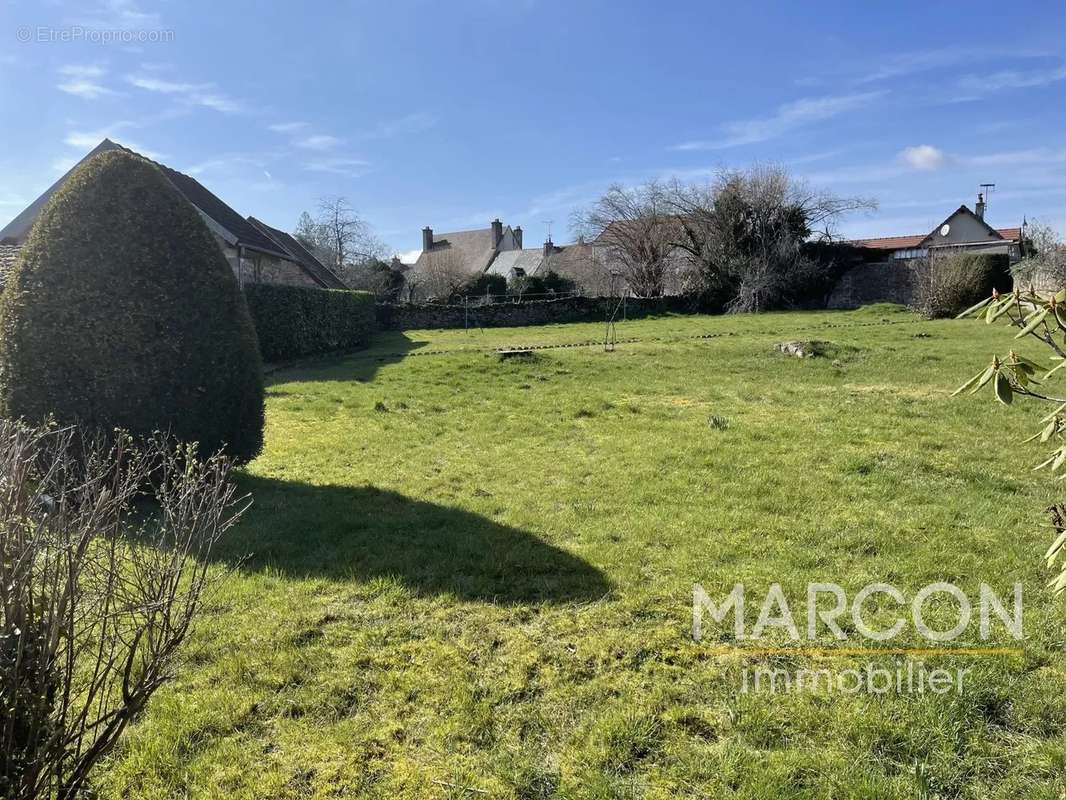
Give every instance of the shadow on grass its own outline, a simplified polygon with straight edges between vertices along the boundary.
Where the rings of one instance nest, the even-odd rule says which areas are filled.
[[[393,577],[421,595],[452,594],[464,599],[504,603],[567,602],[596,600],[611,591],[605,575],[584,561],[521,530],[504,526],[478,515],[417,500],[371,487],[320,486],[242,475],[239,482],[242,491],[251,491],[254,501],[242,522],[221,542],[216,554],[226,560],[248,556],[244,568],[254,570],[275,569],[289,576],[365,581],[377,577]]]
[[[405,333],[394,331],[376,332],[370,347],[353,353],[330,355],[308,359],[297,365],[276,370],[267,376],[267,396],[280,394],[271,387],[278,384],[304,380],[327,381],[346,381],[371,382],[382,367],[402,361],[410,352],[426,346],[429,342],[412,340]]]

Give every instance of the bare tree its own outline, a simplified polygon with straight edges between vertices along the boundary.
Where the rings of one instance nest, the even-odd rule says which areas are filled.
[[[320,199],[317,215],[313,217],[305,211],[301,216],[294,235],[343,279],[355,267],[369,261],[384,259],[388,254],[388,248],[373,232],[372,228],[354,210],[346,198],[341,196],[328,196]]]
[[[608,269],[620,273],[635,294],[647,297],[663,295],[669,257],[674,247],[673,219],[663,184],[656,181],[650,181],[636,188],[628,188],[616,183],[586,210],[577,213],[572,220],[573,231],[605,249]]]
[[[1022,243],[1024,258],[1013,267],[1012,272],[1019,279],[1044,291],[1056,292],[1066,286],[1066,251],[1059,233],[1051,226],[1035,220],[1025,227],[1025,239]]]
[[[687,185],[675,180],[666,190],[667,203],[673,212],[673,244],[688,255],[701,290],[731,295],[730,309],[737,311],[755,311],[787,304],[795,290],[811,279],[821,265],[806,254],[803,246],[811,241],[832,242],[836,237],[835,226],[846,213],[876,208],[872,200],[854,197],[845,198],[814,190],[779,166],[755,166],[745,171],[723,170],[708,184]]]
[[[209,568],[212,547],[239,516],[228,462],[219,456],[200,461],[192,448],[159,438],[136,445],[120,434],[107,443],[82,440],[73,429],[45,430],[0,420],[0,755],[0,795],[15,800],[71,800],[85,793],[90,772],[172,674],[174,658],[200,608],[205,590],[224,573]]]
[[[536,275],[545,275],[554,273],[575,284],[575,289],[590,295],[607,295],[611,288],[611,277],[606,261],[605,247],[597,248],[582,239],[575,243],[553,252],[546,259]]]
[[[393,264],[387,263],[381,260],[374,259],[351,267],[346,277],[348,285],[353,289],[367,291],[382,299],[393,300],[398,299],[402,294],[405,284],[405,274]]]

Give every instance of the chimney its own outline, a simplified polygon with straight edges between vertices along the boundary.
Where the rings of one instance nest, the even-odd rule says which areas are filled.
[[[543,249],[543,256],[546,258],[553,254],[555,247],[552,241],[549,239],[544,242]]]
[[[986,205],[983,193],[979,193],[977,199],[975,210],[976,216],[983,221],[984,220]]]
[[[424,227],[422,232],[423,236],[423,245],[422,247],[423,251],[427,251],[431,249],[433,244],[433,230],[428,226]]]
[[[502,239],[502,231],[503,227],[501,222],[497,217],[491,224],[493,248],[498,248],[499,245]]]
[[[516,245],[517,249],[522,249],[523,245],[522,240],[523,232],[521,226],[516,226],[513,231]]]

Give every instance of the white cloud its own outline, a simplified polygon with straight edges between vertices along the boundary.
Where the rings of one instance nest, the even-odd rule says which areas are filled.
[[[98,65],[87,65],[69,64],[59,68],[58,72],[63,75],[76,78],[91,79],[97,79],[103,77],[105,73],[104,69]]]
[[[65,93],[91,100],[104,96],[114,94],[114,91],[94,82],[87,80],[76,79],[57,84],[57,88]]]
[[[72,21],[86,28],[109,30],[136,30],[159,29],[162,23],[159,14],[145,11],[133,0],[102,0],[93,6],[79,10],[81,16]]]
[[[797,128],[817,122],[824,121],[868,106],[885,95],[885,91],[872,91],[844,95],[803,98],[780,106],[772,116],[730,122],[721,126],[721,139],[687,142],[677,145],[672,149],[686,151],[720,149],[761,142],[779,137]]]
[[[422,252],[421,248],[397,253],[395,255],[399,257],[400,261],[405,264],[414,264],[418,259]]]
[[[967,100],[990,93],[1007,89],[1016,89],[1042,87],[1066,79],[1066,62],[1056,66],[1043,69],[1026,71],[1018,70],[1005,70],[987,75],[970,75],[959,80],[959,88],[969,93]]]
[[[934,171],[945,165],[947,159],[943,151],[931,145],[924,144],[904,148],[899,154],[899,160],[911,168],[920,171]]]
[[[342,140],[334,136],[322,134],[318,134],[308,136],[295,142],[298,147],[314,150],[326,150],[331,149],[341,144]]]
[[[360,177],[368,171],[370,163],[361,159],[337,157],[333,158],[316,159],[305,164],[305,168],[310,171],[338,175],[346,177]]]
[[[392,138],[397,136],[414,134],[433,127],[436,123],[436,117],[430,114],[422,112],[417,112],[398,118],[380,123],[374,128],[362,134],[359,138],[368,139],[383,139]]]
[[[72,131],[68,133],[63,142],[69,146],[83,150],[93,149],[104,139],[114,137],[119,131],[137,126],[132,121],[119,120],[104,127],[92,130]]]
[[[235,113],[243,110],[240,103],[218,92],[216,87],[211,83],[200,84],[172,81],[146,75],[132,75],[127,77],[127,81],[135,87],[152,92],[175,96],[190,104],[204,107],[224,113]]]
[[[307,127],[307,122],[294,121],[294,122],[277,123],[268,125],[268,130],[278,133],[292,133],[303,129]]]
[[[55,87],[69,94],[92,100],[102,96],[115,94],[114,90],[103,86],[100,80],[105,74],[105,70],[97,65],[80,65],[72,64],[61,67],[58,71],[65,79]]]
[[[905,76],[941,67],[951,66],[969,60],[988,57],[990,53],[960,48],[946,48],[898,54],[883,60],[876,69],[858,79],[855,83],[862,84],[876,82]]]
[[[100,129],[84,131],[71,131],[64,137],[64,144],[79,151],[79,155],[73,158],[62,157],[53,163],[53,168],[59,170],[58,165],[67,164],[67,170],[88,151],[100,144],[105,138],[116,140],[120,131],[139,127],[138,123],[124,120],[120,120]],[[160,161],[165,157],[158,152],[124,138],[120,144],[151,160]]]

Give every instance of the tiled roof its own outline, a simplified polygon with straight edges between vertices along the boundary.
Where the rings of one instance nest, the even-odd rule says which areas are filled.
[[[292,260],[301,265],[318,283],[326,288],[337,289],[347,289],[347,285],[325,266],[307,249],[300,244],[298,240],[282,230],[274,228],[252,217],[248,217],[248,222],[275,242],[276,246],[286,252]]]
[[[850,240],[849,243],[858,247],[863,247],[875,249],[893,250],[917,248],[926,237],[927,239],[928,234],[920,234],[918,235],[883,237],[868,239]]]
[[[7,276],[14,266],[21,249],[21,245],[0,244],[0,289],[6,282]]]
[[[910,249],[917,248],[928,238],[929,233],[905,236],[898,236],[863,239],[849,240],[849,244],[865,248],[889,250]],[[1019,227],[995,229],[997,234],[1007,241],[1018,241],[1022,235]]]

